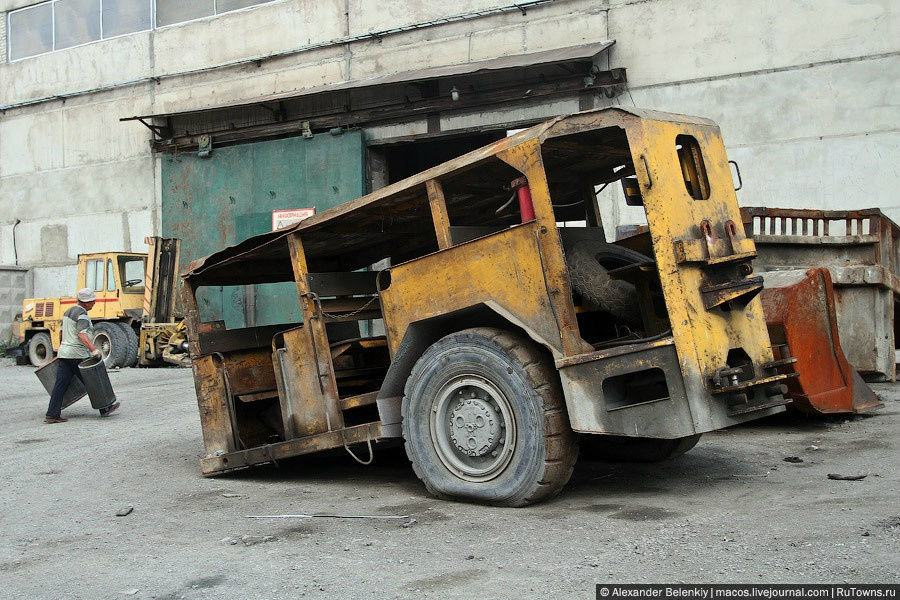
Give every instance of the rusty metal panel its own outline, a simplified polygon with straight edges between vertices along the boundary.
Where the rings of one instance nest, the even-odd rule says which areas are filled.
[[[785,342],[792,357],[796,359],[792,366],[798,377],[787,380],[788,395],[793,401],[793,407],[804,412],[819,414],[868,412],[881,405],[878,399],[847,361],[842,350],[836,314],[833,287],[828,268],[766,272],[762,303],[773,342]]]
[[[283,417],[289,424],[289,429],[294,437],[300,437],[322,433],[330,430],[330,415],[327,409],[322,388],[317,376],[318,368],[308,329],[301,327],[282,333],[283,347],[276,351],[283,389],[280,393]]]
[[[226,376],[231,397],[276,389],[275,377],[270,350],[266,348],[253,350],[246,350],[238,352],[230,352],[221,356],[219,368]]]
[[[748,233],[752,234],[759,253],[757,267],[764,271],[828,267],[834,286],[834,296],[842,347],[848,361],[870,380],[896,380],[895,304],[900,297],[900,228],[877,209],[828,211],[820,210],[743,207],[742,214]]]
[[[271,344],[273,335],[291,326],[282,324],[260,327],[233,329],[225,329],[221,327],[216,327],[210,323],[202,323],[197,336],[199,349],[198,353],[207,354],[238,351],[259,348],[268,348]]]
[[[339,396],[328,336],[325,324],[325,316],[321,306],[317,305],[314,294],[310,293],[307,281],[308,270],[302,240],[296,232],[288,237],[289,248],[296,286],[296,292],[299,297],[305,328],[293,338],[297,341],[295,360],[297,370],[307,379],[314,373],[318,395],[312,386],[307,386],[307,392],[313,395],[304,400],[309,408],[320,406],[324,414],[328,430],[334,430],[343,428],[343,416],[339,408]],[[304,418],[304,412],[299,412],[299,420]],[[294,427],[304,427],[295,422]]]
[[[331,449],[340,448],[350,445],[378,441],[382,436],[380,423],[368,423],[338,430],[256,447],[227,454],[207,456],[200,460],[203,475],[209,476],[254,465],[268,463],[287,458]]]
[[[192,365],[204,444],[205,455],[210,456],[220,453],[225,453],[235,451],[236,447],[230,414],[229,400],[223,375],[214,356],[204,356],[192,359]]]

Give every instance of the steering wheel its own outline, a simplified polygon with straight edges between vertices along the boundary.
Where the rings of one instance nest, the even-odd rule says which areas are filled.
[[[141,283],[143,279],[129,279],[131,280],[126,280],[124,284],[127,287],[129,287],[137,285]]]

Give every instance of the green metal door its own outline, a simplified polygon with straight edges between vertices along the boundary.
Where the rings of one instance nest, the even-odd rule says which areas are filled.
[[[162,195],[161,220],[162,236],[181,238],[182,269],[194,260],[258,234],[271,231],[271,214],[272,210],[314,207],[318,213],[365,194],[364,138],[362,132],[346,132],[340,135],[321,134],[309,139],[300,137],[253,143],[214,149],[209,157],[201,158],[193,153],[162,158]],[[259,285],[253,293],[241,288],[206,288],[197,293],[203,320],[224,320],[228,328],[300,321],[300,313],[294,283]]]

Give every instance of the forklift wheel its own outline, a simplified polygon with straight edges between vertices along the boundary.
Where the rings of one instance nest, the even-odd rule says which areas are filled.
[[[93,343],[100,351],[104,362],[107,368],[116,368],[125,365],[126,353],[128,344],[125,338],[124,333],[118,325],[114,322],[105,321],[99,323],[94,326],[94,338]]]
[[[52,360],[54,356],[51,339],[47,333],[39,332],[30,338],[28,345],[28,356],[31,364],[37,367],[42,366]]]
[[[466,500],[503,506],[522,506],[545,499],[559,492],[570,478],[578,452],[575,435],[571,431],[558,379],[550,359],[526,337],[499,329],[473,328],[446,336],[429,347],[413,368],[407,383],[402,405],[403,429],[407,454],[416,473],[431,493],[439,497]]]

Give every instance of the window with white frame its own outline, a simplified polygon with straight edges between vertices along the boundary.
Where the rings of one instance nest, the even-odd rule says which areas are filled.
[[[101,0],[58,0],[53,2],[54,24],[54,49],[61,49],[79,45],[98,40],[101,36],[100,11]]]
[[[155,26],[160,27],[216,15],[266,3],[273,0],[54,0],[53,0],[9,12],[7,26],[8,60],[13,61],[100,40],[148,30]],[[155,20],[152,12],[155,4]]]
[[[181,22],[193,20],[214,15],[215,13],[215,0],[157,0],[156,11],[156,26],[163,26]]]
[[[8,13],[8,27],[7,32],[9,61],[30,56],[53,51],[53,20],[52,3],[46,3]]]
[[[113,37],[150,29],[152,0],[52,0],[8,13],[7,33],[8,47],[8,59],[12,61]]]
[[[273,0],[156,0],[156,26],[160,27],[177,23],[194,20],[237,10],[269,2]]]
[[[144,0],[102,0],[102,16],[101,20],[104,37],[113,37],[150,29],[152,24],[151,2]]]

